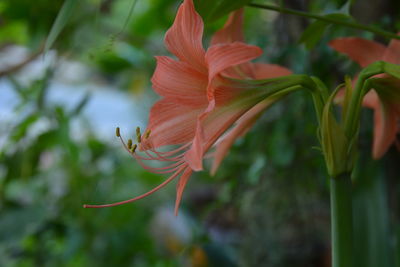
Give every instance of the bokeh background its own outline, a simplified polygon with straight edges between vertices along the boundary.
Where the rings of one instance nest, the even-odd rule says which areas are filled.
[[[64,0],[1,0],[0,5],[0,266],[220,266],[330,266],[330,232],[329,183],[316,136],[317,128],[311,100],[307,93],[295,93],[268,110],[247,135],[236,142],[215,176],[210,176],[207,171],[195,173],[188,184],[178,218],[173,215],[175,188],[173,184],[138,202],[112,208],[98,209],[83,209],[82,204],[107,203],[128,199],[151,189],[166,178],[145,171],[125,152],[115,135],[115,127],[119,126],[124,138],[133,136],[136,126],[145,127],[149,110],[158,97],[151,89],[150,79],[155,66],[154,55],[168,55],[163,43],[163,36],[172,23],[179,3],[175,0],[93,0],[79,1],[62,32],[50,49],[44,53],[45,41]],[[379,161],[371,161],[372,112],[364,109],[360,134],[360,154],[354,178],[354,223],[355,253],[360,256],[355,266],[400,266],[400,215],[399,154],[394,147]],[[357,65],[330,49],[326,43],[339,36],[358,36],[374,38],[371,34],[333,25],[314,40],[308,39],[307,47],[299,39],[312,20],[246,7],[244,29],[248,43],[260,46],[265,52],[259,61],[275,63],[291,68],[294,72],[319,76],[331,89],[342,83],[345,74],[354,75],[359,70]],[[352,2],[351,13],[359,22],[375,25],[393,33],[400,29],[400,4],[397,0],[363,1]],[[346,1],[288,0],[279,2],[287,7],[322,14],[341,9]],[[227,20],[225,16],[215,21],[206,23],[204,42],[206,47],[211,35]]]

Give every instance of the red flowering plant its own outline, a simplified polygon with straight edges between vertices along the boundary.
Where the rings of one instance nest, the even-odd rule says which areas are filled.
[[[286,68],[274,64],[251,63],[249,61],[261,55],[262,51],[259,47],[244,44],[241,28],[243,11],[239,10],[232,14],[223,28],[213,36],[210,47],[205,51],[202,45],[203,25],[201,17],[195,10],[192,0],[186,0],[180,7],[172,26],[165,35],[165,46],[178,60],[165,56],[156,56],[157,66],[152,79],[153,88],[163,98],[154,104],[150,112],[149,124],[144,134],[137,132],[137,144],[133,145],[131,141],[126,142],[121,138],[125,147],[144,168],[156,173],[171,173],[170,177],[154,189],[142,195],[129,200],[107,205],[85,205],[85,207],[102,207],[119,205],[140,199],[156,191],[178,177],[176,207],[177,212],[184,188],[193,171],[199,171],[203,169],[202,161],[206,152],[215,146],[213,173],[215,171],[235,139],[248,129],[263,110],[275,102],[275,98],[265,98],[270,93],[260,89],[260,84],[248,82],[257,79],[265,79],[288,75],[292,72]],[[155,160],[169,163],[164,167],[158,168],[149,166],[146,162]],[[178,145],[177,148],[167,151],[159,151],[159,147]],[[118,129],[117,136],[121,137]],[[229,129],[228,133],[224,134]]]
[[[373,154],[375,158],[382,156],[395,139],[398,128],[400,107],[400,41],[392,41],[387,48],[377,43],[355,38],[334,40],[331,44],[336,50],[346,53],[363,67],[360,73],[353,83],[349,79],[330,94],[322,81],[317,78],[306,75],[292,74],[290,70],[281,66],[249,62],[263,54],[259,47],[244,43],[242,28],[242,9],[233,12],[223,28],[215,33],[207,50],[202,46],[203,30],[204,26],[202,18],[196,11],[192,0],[184,0],[177,13],[174,23],[165,35],[165,46],[176,58],[165,56],[156,56],[157,66],[151,80],[154,89],[161,99],[154,104],[150,112],[149,124],[143,134],[137,129],[135,145],[130,138],[126,143],[117,128],[117,134],[126,149],[143,168],[155,173],[170,174],[167,179],[149,192],[131,199],[111,204],[99,205],[85,205],[85,207],[109,207],[136,201],[153,193],[178,178],[175,208],[176,215],[186,185],[193,172],[203,170],[203,159],[207,157],[213,158],[211,173],[215,172],[231,146],[236,139],[247,132],[263,111],[289,93],[298,90],[307,90],[311,93],[318,121],[318,135],[328,172],[331,177],[332,249],[333,266],[348,267],[352,266],[352,233],[351,174],[356,160],[359,119],[362,104],[375,110],[375,121]],[[342,99],[342,115],[339,120],[335,115],[333,103],[338,94]],[[252,4],[253,6],[301,15],[307,14],[269,6]],[[343,24],[336,16],[320,17],[321,21]],[[152,160],[167,163],[162,167],[152,167]],[[345,23],[345,26],[360,27],[357,23]],[[399,38],[395,35],[380,31],[390,37]],[[338,93],[343,86],[345,91]]]

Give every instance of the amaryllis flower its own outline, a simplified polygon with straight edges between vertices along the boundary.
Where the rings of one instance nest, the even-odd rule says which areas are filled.
[[[400,129],[398,125],[400,118],[400,84],[399,80],[387,75],[378,75],[379,79],[374,79],[375,88],[367,93],[363,100],[363,106],[374,109],[374,129],[373,152],[373,158],[377,159],[383,156],[389,148],[396,140],[396,135]],[[381,60],[395,64],[400,64],[400,40],[392,40],[387,47],[379,43],[364,39],[351,37],[336,39],[330,42],[330,46],[339,52],[346,54],[353,60],[363,67],[364,67],[376,61]]]
[[[183,191],[193,171],[199,171],[203,169],[202,162],[206,152],[219,141],[215,155],[215,166],[219,164],[228,149],[235,139],[247,130],[261,111],[271,104],[271,100],[266,100],[263,92],[247,81],[252,79],[271,78],[290,74],[289,70],[276,65],[252,64],[248,62],[261,55],[263,51],[258,47],[243,43],[241,28],[242,20],[242,11],[235,12],[230,18],[223,29],[215,35],[209,48],[205,51],[202,44],[203,24],[201,17],[195,10],[192,0],[185,0],[179,9],[173,25],[165,35],[165,44],[167,48],[177,59],[166,56],[156,56],[157,66],[152,79],[153,88],[163,98],[154,104],[150,112],[149,124],[144,134],[137,132],[138,145],[133,145],[129,140],[127,144],[121,139],[125,147],[144,168],[155,173],[168,173],[172,175],[158,186],[145,194],[129,200],[107,205],[86,205],[86,207],[103,207],[119,205],[140,199],[156,191],[178,177],[175,213],[177,212]],[[167,162],[167,166],[158,168],[150,166],[146,161],[154,161]],[[219,138],[231,127],[230,132],[221,139]],[[174,149],[168,150],[172,145],[177,145]]]

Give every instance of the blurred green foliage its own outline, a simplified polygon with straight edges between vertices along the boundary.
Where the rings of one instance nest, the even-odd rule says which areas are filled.
[[[48,82],[52,77],[51,71],[44,78],[35,82],[31,86],[26,88],[14,81],[14,87],[22,95],[19,110],[20,117],[9,133],[9,140],[1,151],[0,158],[2,174],[1,184],[0,251],[0,265],[5,266],[104,266],[119,264],[141,262],[146,265],[173,266],[173,261],[160,261],[155,257],[154,243],[145,227],[151,215],[142,207],[123,206],[115,209],[93,210],[84,210],[81,205],[87,201],[111,201],[109,190],[120,193],[119,198],[131,193],[126,191],[127,184],[134,188],[152,186],[159,178],[132,165],[129,158],[123,156],[116,149],[96,138],[91,129],[84,129],[82,134],[71,131],[71,122],[78,116],[86,98],[69,110],[57,105],[53,106],[46,103],[46,93]],[[47,125],[46,129],[32,133],[32,129],[40,123]],[[32,103],[36,103],[34,108],[28,108]]]
[[[297,92],[267,111],[248,134],[234,145],[214,178],[203,172],[194,174],[185,192],[179,219],[168,218],[175,195],[172,185],[137,203],[105,209],[82,209],[84,203],[107,203],[130,198],[146,191],[165,179],[142,169],[112,141],[99,138],[95,130],[81,114],[91,97],[84,97],[73,107],[50,103],[47,98],[55,73],[51,67],[44,75],[28,84],[21,83],[13,73],[3,78],[11,83],[19,101],[13,112],[15,118],[7,124],[1,121],[3,145],[0,149],[0,266],[279,266],[329,266],[330,237],[328,180],[316,137],[316,121],[309,95]],[[155,64],[153,56],[167,54],[162,42],[164,33],[172,23],[179,1],[171,0],[138,1],[132,11],[133,0],[79,1],[79,6],[63,28],[53,47],[61,57],[76,60],[90,67],[95,77],[138,97],[149,91],[149,80]],[[372,163],[370,159],[371,131],[371,112],[364,112],[361,130],[359,167],[354,176],[355,243],[357,255],[365,255],[355,266],[400,266],[395,250],[399,251],[400,230],[398,165],[399,153],[393,149],[380,163]],[[356,74],[358,67],[330,49],[326,43],[337,36],[372,36],[334,25],[316,35],[304,33],[309,23],[303,19],[246,7],[245,33],[248,41],[263,48],[265,52],[260,61],[275,63],[289,67],[295,72],[319,76],[331,89],[342,81],[345,74]],[[42,46],[64,1],[48,1],[6,0],[0,3],[0,49],[13,45],[23,45],[33,53]],[[313,0],[300,3],[296,1],[279,1],[286,6],[325,14],[339,9],[344,2]],[[384,15],[372,23],[393,30],[400,16],[379,6],[374,11]],[[209,9],[219,11],[214,21],[206,24],[204,45],[211,34],[225,22],[227,9]],[[298,42],[303,33],[308,39],[308,50]],[[349,13],[362,17],[356,2]],[[80,127],[78,132],[72,125],[77,121]],[[390,1],[383,1],[390,7],[397,4]],[[228,1],[215,1],[216,5]]]

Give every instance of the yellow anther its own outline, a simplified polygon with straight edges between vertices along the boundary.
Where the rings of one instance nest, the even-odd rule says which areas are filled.
[[[131,153],[135,153],[135,151],[137,148],[137,144],[133,144],[132,148],[130,149],[131,151]]]
[[[131,149],[132,147],[132,141],[133,140],[129,139],[127,145],[128,149]]]
[[[141,132],[140,127],[137,127],[136,130],[136,135],[138,144],[139,143],[141,143]]]
[[[116,136],[119,137],[120,137],[120,128],[118,127],[116,127]]]
[[[150,134],[151,134],[151,130],[149,128],[146,132],[144,138],[145,136],[145,139],[149,138]]]

